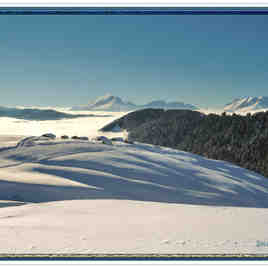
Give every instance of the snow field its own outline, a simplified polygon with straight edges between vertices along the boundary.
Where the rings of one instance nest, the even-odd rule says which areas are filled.
[[[14,128],[14,119],[6,119],[0,124],[2,133],[7,134],[0,137],[0,238],[0,253],[9,254],[31,253],[38,254],[91,254],[103,253],[150,254],[177,254],[181,253],[194,254],[268,254],[268,248],[264,245],[268,238],[267,232],[268,216],[268,179],[255,173],[223,161],[212,160],[189,153],[166,148],[138,143],[132,145],[121,142],[115,142],[111,145],[102,144],[93,140],[94,136],[99,134],[97,130],[121,114],[117,113],[113,118],[94,118],[72,119],[74,124],[65,120],[38,123],[34,122],[20,122],[22,128]],[[16,143],[25,136],[40,135],[46,133],[89,136],[89,141],[70,140],[38,141],[30,146],[15,147]],[[124,133],[116,133],[111,135],[119,136]]]

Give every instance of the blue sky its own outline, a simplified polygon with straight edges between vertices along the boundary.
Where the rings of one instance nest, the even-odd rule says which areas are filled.
[[[11,106],[15,105],[68,106],[83,104],[99,96],[109,93],[140,104],[159,99],[170,101],[181,101],[204,107],[215,107],[223,105],[240,96],[254,96],[267,95],[268,65],[268,15],[169,15],[149,16],[122,15],[114,16],[102,15],[45,16],[8,15],[0,17],[0,61],[1,92],[0,105]]]

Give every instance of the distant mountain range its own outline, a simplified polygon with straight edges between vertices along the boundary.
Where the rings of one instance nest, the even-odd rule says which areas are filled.
[[[68,119],[72,119],[80,117],[89,117],[96,116],[98,115],[93,115],[75,114],[75,115],[67,113],[60,112],[52,109],[28,109],[12,108],[0,106],[0,117],[9,117],[18,119],[31,120],[35,120],[39,121],[46,120],[53,120]]]
[[[131,102],[125,101],[119,97],[111,95],[107,95],[100,97],[86,105],[82,105],[73,107],[69,110],[76,111],[108,111],[112,112],[125,111],[135,111],[145,109],[183,110],[195,110],[204,113],[204,111],[193,105],[180,102],[167,102],[163,100],[158,100],[150,102],[144,105],[137,105]],[[97,115],[71,114],[66,111],[57,111],[57,109],[21,108],[11,108],[0,106],[0,117],[10,117],[28,120],[52,120],[73,118],[89,116],[95,116]],[[222,109],[218,109],[216,113],[227,112],[241,114],[254,113],[268,110],[268,96],[258,96],[256,97],[243,97],[234,99],[233,101],[225,105]],[[213,113],[213,108],[210,112]]]
[[[151,108],[174,109],[183,109],[196,110],[199,109],[195,106],[190,104],[186,104],[182,102],[168,102],[161,100],[154,101],[144,105],[137,105],[131,102],[127,102],[122,100],[120,97],[114,96],[108,94],[106,95],[98,98],[94,101],[86,105],[84,105],[72,107],[72,110],[77,111],[81,110],[100,111],[132,111],[142,109]]]
[[[235,99],[230,103],[229,103],[224,106],[224,111],[229,112],[250,112],[262,109],[268,109],[268,96],[261,96],[257,97],[243,97]]]

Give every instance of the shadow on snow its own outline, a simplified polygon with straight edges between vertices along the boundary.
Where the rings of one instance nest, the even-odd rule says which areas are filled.
[[[45,202],[63,200],[86,199],[115,199],[172,203],[197,205],[230,206],[251,207],[268,208],[268,180],[260,175],[254,173],[226,162],[207,159],[203,157],[178,151],[176,153],[168,152],[167,157],[168,161],[157,161],[157,156],[152,154],[148,149],[144,155],[130,150],[118,156],[110,152],[105,159],[97,157],[100,151],[94,152],[95,159],[91,156],[87,159],[63,159],[47,158],[36,161],[41,166],[33,167],[32,171],[37,173],[53,175],[84,184],[89,187],[71,186],[58,186],[12,182],[0,181],[1,190],[0,200],[11,200],[25,202]],[[189,161],[183,161],[183,156],[189,156]],[[16,190],[16,194],[10,195],[12,188]]]

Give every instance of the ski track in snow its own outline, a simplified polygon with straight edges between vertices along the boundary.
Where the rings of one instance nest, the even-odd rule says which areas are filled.
[[[100,253],[173,254],[177,253],[208,254],[254,254],[268,253],[268,247],[258,242],[268,242],[267,226],[268,222],[268,180],[258,174],[223,161],[213,160],[189,153],[162,147],[137,143],[132,145],[120,142],[116,142],[111,146],[92,141],[63,141],[59,139],[52,141],[41,141],[31,146],[14,147],[16,143],[26,135],[19,131],[10,135],[1,136],[0,163],[0,253],[9,254],[29,253],[40,254],[52,253],[81,254]],[[51,133],[56,125],[51,121]],[[82,132],[86,129],[83,125]]]

